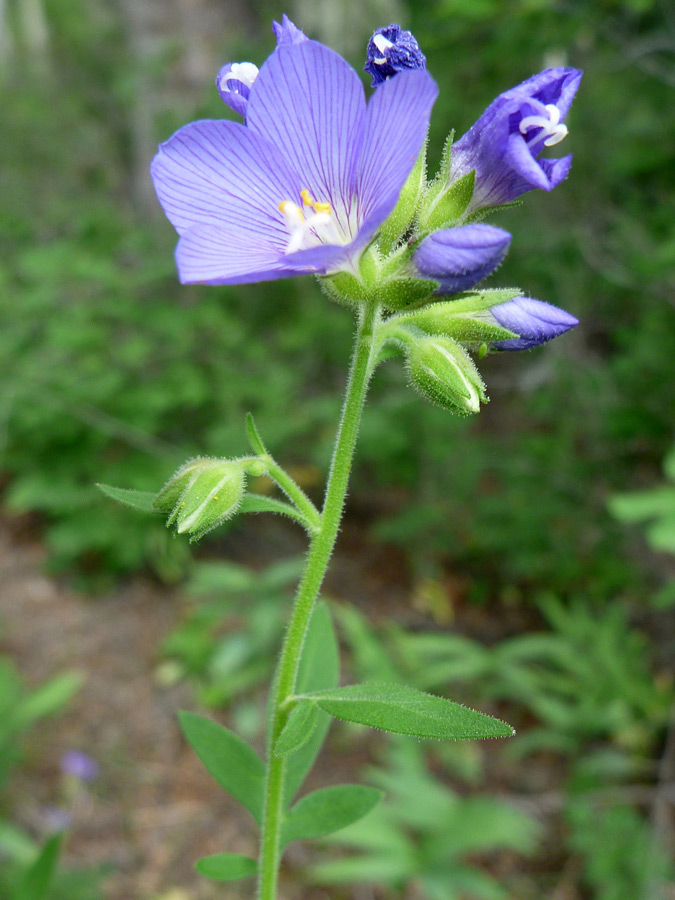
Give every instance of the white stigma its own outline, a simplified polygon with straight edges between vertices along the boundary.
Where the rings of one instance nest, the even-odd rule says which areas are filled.
[[[285,250],[286,254],[294,253],[298,251],[311,248],[326,243],[342,243],[337,233],[334,216],[329,204],[316,202],[305,188],[301,193],[302,201],[302,206],[288,200],[282,201],[279,205],[279,210],[290,233],[290,238]]]
[[[258,76],[259,70],[255,64],[248,62],[233,63],[229,72],[224,75],[221,80],[220,85],[221,91],[230,92],[230,88],[227,82],[236,81],[240,82],[250,89]]]
[[[543,107],[548,115],[533,115],[525,117],[521,120],[519,127],[520,132],[524,135],[531,129],[535,129],[535,133],[527,142],[528,147],[538,142],[544,138],[544,146],[554,146],[563,140],[568,133],[568,127],[560,122],[560,110],[553,104],[548,104]]]
[[[374,35],[372,39],[373,43],[382,56],[373,58],[373,62],[378,65],[384,65],[387,61],[384,55],[387,49],[391,48],[393,46],[393,42],[389,40],[380,33]]]

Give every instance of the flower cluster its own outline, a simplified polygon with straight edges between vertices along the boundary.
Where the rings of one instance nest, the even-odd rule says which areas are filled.
[[[223,101],[245,121],[205,120],[185,126],[159,148],[151,169],[158,198],[180,237],[175,256],[182,283],[229,284],[254,282],[308,274],[320,276],[331,296],[354,304],[373,297],[392,312],[438,303],[438,298],[469,291],[499,267],[512,239],[505,230],[475,221],[533,188],[551,190],[567,176],[572,158],[541,158],[542,151],[559,143],[568,132],[564,122],[582,74],[577,69],[549,68],[500,95],[461,139],[447,148],[443,165],[436,179],[427,184],[424,147],[437,85],[426,70],[426,60],[413,35],[394,23],[375,32],[368,43],[366,67],[375,90],[367,103],[360,77],[338,54],[309,38],[285,16],[273,26],[278,45],[259,70],[252,62],[226,63],[215,80]],[[494,328],[488,346],[506,350],[530,348],[556,337],[577,324],[575,317],[548,304],[513,293],[487,310],[479,303],[474,316]],[[476,344],[474,330],[449,338],[469,348]]]

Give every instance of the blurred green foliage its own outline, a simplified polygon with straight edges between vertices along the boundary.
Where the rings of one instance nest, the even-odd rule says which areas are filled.
[[[60,869],[59,857],[64,835],[61,831],[50,835],[48,826],[38,840],[14,820],[13,811],[5,792],[10,774],[23,760],[21,740],[27,730],[38,727],[42,719],[59,713],[81,685],[82,677],[74,672],[58,675],[32,690],[27,689],[11,663],[5,656],[0,656],[0,897],[10,900],[97,900],[101,897],[100,886],[103,869]],[[59,810],[63,815],[67,817],[67,810]]]

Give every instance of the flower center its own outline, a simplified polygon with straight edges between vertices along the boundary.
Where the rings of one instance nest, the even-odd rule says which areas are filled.
[[[568,127],[560,122],[560,110],[553,104],[548,104],[543,107],[544,115],[531,115],[523,118],[519,125],[519,130],[524,137],[528,131],[534,129],[534,134],[526,141],[529,148],[543,139],[545,147],[553,146],[563,140],[568,133]]]
[[[287,254],[314,247],[327,242],[336,243],[341,243],[337,230],[332,208],[329,203],[316,201],[307,189],[300,190],[301,204],[297,204],[289,200],[283,200],[279,205],[279,210],[290,233],[290,238],[285,251]]]

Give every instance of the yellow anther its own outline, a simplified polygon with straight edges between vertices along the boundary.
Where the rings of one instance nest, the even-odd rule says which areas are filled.
[[[302,189],[300,193],[302,200],[304,205],[312,207],[315,202],[310,193],[307,189]]]
[[[314,202],[312,208],[317,213],[325,213],[329,214],[332,213],[331,205],[326,202]]]

